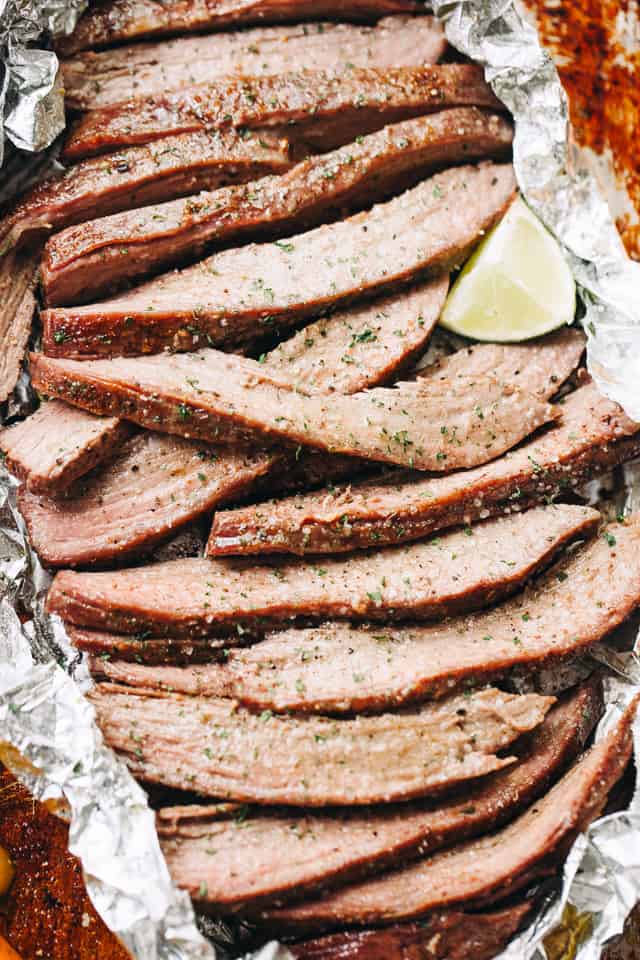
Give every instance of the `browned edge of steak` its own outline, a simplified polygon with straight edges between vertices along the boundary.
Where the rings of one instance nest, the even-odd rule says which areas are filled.
[[[476,528],[475,539],[471,542],[462,531],[448,533],[425,565],[432,570],[432,586],[420,602],[420,617],[434,619],[482,607],[513,592],[571,541],[594,533],[601,518],[598,512],[587,507],[563,506],[556,508],[536,508],[529,514],[491,520]],[[47,608],[79,626],[135,634],[148,630],[160,635],[190,637],[229,633],[229,625],[222,624],[210,599],[210,561],[193,558],[116,571],[82,572],[63,570],[58,572],[48,593]],[[447,553],[448,542],[454,552],[450,560]],[[506,552],[511,562],[502,563]]]
[[[129,292],[97,304],[47,310],[42,314],[44,352],[49,356],[83,358],[160,352],[169,347],[175,351],[192,351],[202,345],[236,347],[270,336],[278,336],[300,320],[390,291],[416,279],[436,276],[464,261],[485,231],[491,228],[509,206],[514,195],[515,181],[511,165],[485,162],[475,166],[464,165],[440,172],[400,195],[342,221],[327,224],[288,239],[285,247],[266,243],[221,251],[194,266],[156,278]],[[334,253],[348,248],[354,264],[348,271]],[[327,269],[318,272],[317,262],[324,261]]]
[[[69,168],[58,176],[45,180],[26,193],[0,223],[0,255],[9,249],[43,237],[53,231],[89,220],[196,193],[203,189],[214,190],[230,184],[243,183],[265,175],[283,172],[294,163],[288,139],[268,131],[240,135],[236,130],[212,133],[200,131],[167,138],[163,141],[126,149],[110,156],[90,159]]]
[[[440,477],[423,478],[416,474],[389,474],[386,479],[361,482],[329,490],[216,512],[207,550],[210,556],[286,553],[311,554],[336,553],[415,540],[455,525],[472,523],[482,517],[508,514],[536,503],[554,501],[584,481],[640,454],[640,427],[626,416],[619,405],[602,396],[591,381],[563,400],[561,420],[490,464]]]
[[[56,50],[63,56],[69,56],[83,50],[113,46],[133,40],[171,36],[177,33],[216,30],[232,27],[322,18],[354,21],[369,20],[395,13],[417,13],[423,9],[422,4],[413,0],[349,0],[348,5],[342,0],[314,0],[313,4],[303,6],[295,0],[249,0],[232,0],[222,9],[206,0],[184,0],[160,5],[154,0],[138,0],[134,3],[122,4],[121,0],[99,0],[81,18],[71,35],[56,40]]]
[[[157,813],[157,825],[163,851],[174,882],[194,898],[200,909],[226,913],[301,900],[311,891],[331,889],[479,835],[507,823],[551,785],[578,755],[603,712],[602,683],[596,676],[565,694],[533,735],[527,736],[517,745],[518,763],[464,790],[434,801],[381,807],[360,811],[316,813],[285,810],[268,812],[259,808],[231,810],[224,815],[220,804],[166,808]],[[216,849],[216,857],[211,860],[210,848]]]
[[[533,909],[533,902],[524,902],[486,913],[465,913],[461,911],[438,911],[418,923],[397,924],[384,928],[334,933],[319,938],[288,944],[288,949],[296,960],[424,960],[491,960],[503,950]]]
[[[636,697],[611,732],[589,750],[548,793],[507,826],[496,832],[448,849],[396,871],[343,888],[322,898],[277,910],[264,910],[262,916],[272,929],[326,929],[338,926],[388,922],[420,918],[431,911],[453,906],[481,907],[498,902],[514,894],[533,880],[554,871],[568,852],[577,835],[602,813],[611,789],[624,773],[632,753],[632,725],[639,702]]]
[[[48,241],[41,266],[41,280],[48,307],[82,303],[118,289],[135,279],[200,259],[207,251],[250,241],[274,239],[328,222],[387,198],[392,191],[408,188],[429,171],[447,165],[488,157],[507,157],[512,137],[512,126],[503,116],[463,107],[392,125],[333,152],[303,160],[286,173],[241,186],[235,186],[96,220],[63,230]]]
[[[26,484],[27,490],[51,496],[66,490],[73,482],[110,457],[131,434],[134,429],[131,424],[116,418],[99,418],[78,408],[54,400],[41,405],[37,411],[22,421],[0,432],[0,448],[12,473]]]
[[[126,102],[85,114],[71,127],[62,150],[62,159],[71,162],[177,134],[206,129],[284,129],[296,139],[321,150],[334,148],[386,125],[449,106],[475,106],[493,109],[504,109],[485,81],[482,68],[478,65],[453,63],[425,67],[355,68],[347,72],[302,69],[271,76],[245,77],[226,77],[216,82]]]

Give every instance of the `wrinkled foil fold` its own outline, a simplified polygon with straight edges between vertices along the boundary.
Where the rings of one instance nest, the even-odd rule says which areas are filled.
[[[6,139],[19,149],[31,152],[40,151],[49,146],[65,127],[64,96],[59,70],[58,58],[53,51],[36,46],[43,34],[54,36],[71,33],[88,0],[0,0],[0,167],[3,162]]]
[[[103,742],[90,704],[82,696],[91,683],[84,659],[71,645],[58,618],[46,615],[44,601],[50,579],[32,551],[16,503],[16,481],[0,469],[0,742],[0,757],[40,799],[57,801],[70,822],[70,849],[82,862],[89,894],[99,914],[138,960],[215,960],[242,949],[235,927],[209,918],[195,918],[189,896],[174,889],[161,854],[153,817],[142,790]],[[576,279],[585,311],[583,320],[588,338],[588,365],[600,388],[640,421],[640,266],[627,259],[607,206],[570,137],[567,102],[551,58],[541,49],[535,29],[521,16],[515,0],[433,0],[452,46],[484,65],[491,85],[516,118],[514,163],[520,188],[529,204],[562,243]],[[628,809],[599,819],[575,842],[560,879],[544,886],[533,920],[508,946],[499,960],[550,960],[548,934],[562,925],[590,929],[589,937],[577,937],[565,960],[598,960],[607,941],[621,932],[626,916],[640,899],[640,794],[637,788]],[[5,136],[19,148],[34,151],[49,145],[65,125],[56,55],[35,45],[44,29],[51,35],[71,32],[86,0],[0,0],[0,164]],[[552,670],[535,682],[567,686],[596,666],[606,670],[606,712],[597,732],[602,737],[640,688],[640,661],[632,651],[636,624],[626,627],[626,643],[600,644],[559,676]],[[640,509],[640,465],[635,462],[617,473],[613,487],[594,488],[593,497],[604,496],[629,511]],[[5,412],[10,418],[24,413],[31,399],[25,375]],[[273,942],[246,956],[246,960],[292,960],[287,948]],[[640,757],[640,723],[634,726],[635,757]],[[515,689],[531,681],[513,674]]]

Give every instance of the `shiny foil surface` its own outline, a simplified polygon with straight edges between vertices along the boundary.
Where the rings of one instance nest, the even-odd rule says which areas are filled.
[[[0,470],[0,724],[3,731],[0,758],[39,798],[54,803],[70,823],[70,850],[81,859],[90,896],[99,914],[138,960],[203,960],[241,951],[242,930],[208,918],[196,920],[189,897],[173,887],[159,848],[153,817],[144,794],[123,765],[103,743],[92,708],[81,694],[91,683],[82,658],[70,645],[59,620],[44,613],[44,600],[50,579],[31,550],[16,504],[16,481]],[[489,80],[516,120],[514,163],[522,194],[564,246],[583,300],[589,367],[604,392],[640,421],[640,265],[627,258],[605,200],[570,137],[567,101],[551,58],[541,48],[536,31],[513,0],[434,0],[434,12],[443,20],[451,45],[485,66]],[[561,879],[534,892],[539,906],[527,928],[503,951],[502,960],[597,960],[606,942],[621,932],[627,915],[640,899],[640,795],[637,790],[627,809],[601,818],[574,844]],[[24,149],[39,150],[50,144],[63,127],[64,114],[55,54],[37,46],[41,32],[69,33],[85,4],[82,0],[53,0],[44,3],[0,0],[0,105],[4,119],[3,138]],[[601,736],[640,687],[640,663],[632,652],[637,627],[631,623],[622,636],[596,648],[589,659],[562,676],[566,686],[595,662],[606,670],[606,713],[597,733]],[[616,472],[608,486],[591,491],[602,507],[633,510],[640,507],[640,471],[633,463]],[[25,413],[31,397],[24,379],[5,412],[9,416]],[[289,960],[288,949],[272,942],[250,956],[252,960]],[[635,729],[636,757],[640,748],[640,724]]]

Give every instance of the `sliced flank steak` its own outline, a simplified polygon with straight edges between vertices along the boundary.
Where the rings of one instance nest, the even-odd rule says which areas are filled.
[[[31,354],[31,375],[40,391],[102,415],[117,415],[150,429],[207,441],[295,450],[309,448],[441,473],[491,461],[559,414],[560,409],[510,383],[488,376],[456,377],[444,382],[426,378],[369,389],[350,395],[304,394],[283,374],[273,373],[258,361],[209,349],[193,353],[86,361],[50,358],[42,354]]]
[[[476,906],[498,901],[520,890],[532,880],[551,871],[567,853],[576,836],[601,814],[610,791],[623,774],[632,753],[632,726],[637,707],[636,699],[609,735],[590,749],[584,756],[549,792],[512,823],[496,832],[441,852],[398,871],[358,883],[304,904],[265,912],[264,918],[273,929],[322,929],[345,925],[389,922],[417,918],[431,911],[455,905]]]
[[[368,554],[352,566],[338,561],[321,568],[293,567],[280,579],[277,568],[233,568],[228,562],[194,558],[181,559],[121,570],[93,572],[59,571],[48,594],[48,609],[79,626],[134,634],[149,630],[161,636],[202,636],[238,632],[237,626],[259,621],[261,612],[278,620],[295,612],[321,616],[336,614],[386,617],[394,604],[405,607],[405,615],[431,619],[483,606],[513,592],[560,549],[575,538],[593,534],[601,515],[588,507],[564,506],[534,509],[527,514],[493,520],[476,527],[471,538],[463,530],[447,534],[436,544],[417,545],[412,560],[403,556],[408,572],[403,573],[396,553]],[[414,580],[410,586],[403,578],[408,575]]]
[[[502,825],[539,796],[576,757],[602,713],[602,697],[599,683],[590,681],[569,694],[548,713],[543,723],[518,751],[518,762],[475,785],[467,786],[463,795],[427,802],[362,811],[296,814],[239,809],[223,814],[217,804],[160,809],[156,819],[163,852],[174,882],[187,891],[200,905],[223,913],[290,899],[299,899],[311,889],[327,889],[397,863],[403,863]]]
[[[550,500],[586,480],[640,454],[640,426],[629,419],[620,406],[601,395],[593,383],[587,383],[561,402],[562,420],[515,450],[485,466],[440,477],[421,478],[418,474],[391,474],[387,478],[320,491],[216,513],[208,547],[209,555],[270,553],[321,554],[410,541],[454,525],[473,522],[481,518],[520,510],[532,503]]]
[[[231,697],[250,707],[261,709],[332,712],[386,709],[428,697],[440,697],[460,687],[547,666],[583,653],[625,621],[640,605],[640,518],[635,514],[623,524],[612,524],[594,542],[572,553],[526,591],[492,609],[431,625],[396,626],[391,621],[411,606],[417,620],[424,587],[411,556],[415,547],[390,552],[398,573],[378,581],[360,609],[348,599],[339,613],[348,618],[385,619],[385,626],[357,626],[335,622],[314,627],[285,629],[246,649],[229,650],[225,662],[191,666],[147,666],[143,650],[138,664],[117,659],[120,637],[111,636],[113,659],[95,662],[96,675],[134,687],[163,689],[191,695]],[[340,593],[345,594],[354,583],[356,571],[349,571],[338,588],[335,584],[335,560],[327,562],[327,595],[337,607]],[[254,578],[263,568],[248,568],[243,576],[243,591],[251,597]],[[324,567],[309,567],[308,579],[318,583]],[[271,589],[272,604],[277,604],[279,581]],[[362,558],[351,558],[346,566],[364,566]],[[463,548],[475,553],[474,535]],[[452,542],[447,536],[434,550],[443,549]],[[229,591],[235,589],[234,577],[228,577]],[[392,602],[400,593],[399,612]],[[414,599],[403,608],[410,593]],[[241,570],[232,570],[240,581]],[[220,597],[220,588],[210,595]]]
[[[158,637],[147,631],[129,635],[108,633],[103,631],[81,629],[66,621],[64,625],[67,634],[74,646],[92,655],[92,659],[101,660],[116,657],[147,664],[152,663],[163,664],[169,662],[174,664],[210,662],[218,657],[225,657],[230,639],[215,637],[199,637],[185,643],[184,638]],[[243,638],[238,635],[237,642],[242,642]]]
[[[0,251],[0,404],[9,398],[17,383],[27,349],[36,303],[33,290],[36,282],[36,273],[40,254],[29,251],[22,252],[12,251],[3,256]]]
[[[244,186],[233,186],[84,223],[55,235],[47,244],[41,269],[42,282],[48,306],[81,303],[123,286],[126,282],[201,257],[206,250],[253,240],[274,239],[327,222],[386,198],[392,189],[406,187],[436,167],[488,157],[505,156],[512,140],[512,127],[504,117],[471,108],[457,108],[393,125],[330,153],[303,160],[284,175],[267,177]]]
[[[0,432],[0,448],[12,473],[25,482],[27,489],[36,493],[52,495],[67,489],[71,483],[110,456],[133,432],[132,425],[112,417],[103,418],[56,400],[41,405],[37,411],[22,421]]]
[[[313,0],[228,0],[224,4],[212,3],[208,0],[181,0],[168,4],[150,0],[98,0],[81,18],[72,34],[57,41],[56,48],[64,57],[84,50],[122,44],[134,40],[169,36],[179,33],[197,32],[250,25],[328,18],[353,21],[369,20],[395,13],[414,13],[422,11],[422,5],[414,0]]]
[[[40,236],[83,221],[196,193],[203,189],[213,190],[232,183],[243,183],[268,174],[283,172],[292,165],[288,140],[267,131],[240,135],[234,130],[189,133],[168,138],[160,142],[122,150],[108,157],[98,157],[71,167],[59,176],[39,184],[17,203],[10,214],[0,224],[0,251],[23,242],[31,236]]]
[[[539,726],[555,700],[535,694],[511,694],[490,688],[399,713],[340,720],[326,717],[279,717],[268,712],[253,715],[227,700],[147,693],[135,694],[109,684],[98,684],[90,694],[106,743],[124,757],[134,776],[146,782],[193,791],[216,799],[312,807],[382,803],[418,797],[510,766],[517,758],[497,755],[523,734]]]
[[[175,530],[234,497],[245,496],[266,473],[272,473],[285,462],[281,455],[236,452],[145,430],[118,451],[106,468],[83,480],[63,500],[24,494],[20,504],[34,545],[43,560],[51,565],[79,565],[97,563],[143,550]],[[307,391],[350,393],[383,382],[423,350],[439,315],[448,287],[447,276],[350,311],[336,313],[315,323],[262,358],[262,367],[284,373]],[[96,419],[77,408],[77,418]],[[301,456],[293,463],[302,466]]]
[[[333,934],[287,945],[287,949],[296,960],[398,960],[419,960],[423,957],[438,960],[493,960],[507,945],[533,908],[533,903],[529,901],[509,906],[494,912],[482,912],[464,913],[458,910],[433,912],[421,922],[393,925],[380,929],[355,930]]]
[[[391,123],[452,106],[473,106],[500,109],[501,105],[484,79],[482,67],[472,64],[445,64],[436,66],[323,70],[302,69],[258,77],[225,77],[213,82],[133,100],[85,113],[71,128],[62,151],[63,160],[70,162],[183,133],[229,128],[286,130],[296,141],[325,150],[339,146]]]
[[[426,273],[436,275],[463,261],[482,235],[501,217],[514,196],[515,182],[511,165],[484,163],[477,167],[465,166],[441,172],[388,201],[352,217],[289,238],[285,244],[263,243],[222,251],[193,266],[159,277],[125,294],[91,305],[46,310],[43,314],[43,348],[49,356],[83,357],[124,355],[157,352],[167,347],[184,350],[210,345],[236,346],[288,327],[303,318],[320,314],[360,297],[371,296]]]
[[[278,74],[304,66],[314,70],[368,67],[420,66],[437,62],[446,49],[446,39],[441,25],[430,16],[410,17],[395,16],[383,19],[374,26],[324,22],[271,27],[259,27],[244,31],[202,36],[188,36],[157,43],[142,43],[104,52],[88,52],[61,62],[66,104],[73,109],[97,109],[133,99],[152,96],[216,80],[229,75],[253,76]]]
[[[25,519],[32,543],[43,562],[54,566],[99,564],[113,558],[147,551],[174,531],[220,504],[228,503],[239,491],[244,494],[257,477],[273,467],[273,458],[248,452],[228,453],[219,458],[215,449],[205,444],[148,431],[141,431],[121,444],[117,452],[109,451],[109,439],[103,429],[108,452],[112,453],[107,464],[74,484],[63,497],[53,497],[31,490],[22,491],[19,497],[20,510]],[[126,421],[92,417],[96,424],[96,432],[109,421],[129,431]],[[52,400],[47,406],[56,406],[81,417],[93,416]],[[65,416],[53,425],[55,430],[64,428]]]

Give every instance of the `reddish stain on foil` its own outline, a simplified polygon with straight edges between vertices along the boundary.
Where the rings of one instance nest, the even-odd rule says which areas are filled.
[[[612,154],[615,174],[619,182],[624,185],[640,217],[640,42],[638,20],[640,13],[638,0],[526,0],[537,15],[541,39],[556,57],[562,80],[570,99],[572,121],[578,142],[600,154],[608,148]],[[640,260],[640,224],[627,215],[618,219],[618,226],[630,255]],[[623,37],[622,25],[635,23],[636,39]]]

